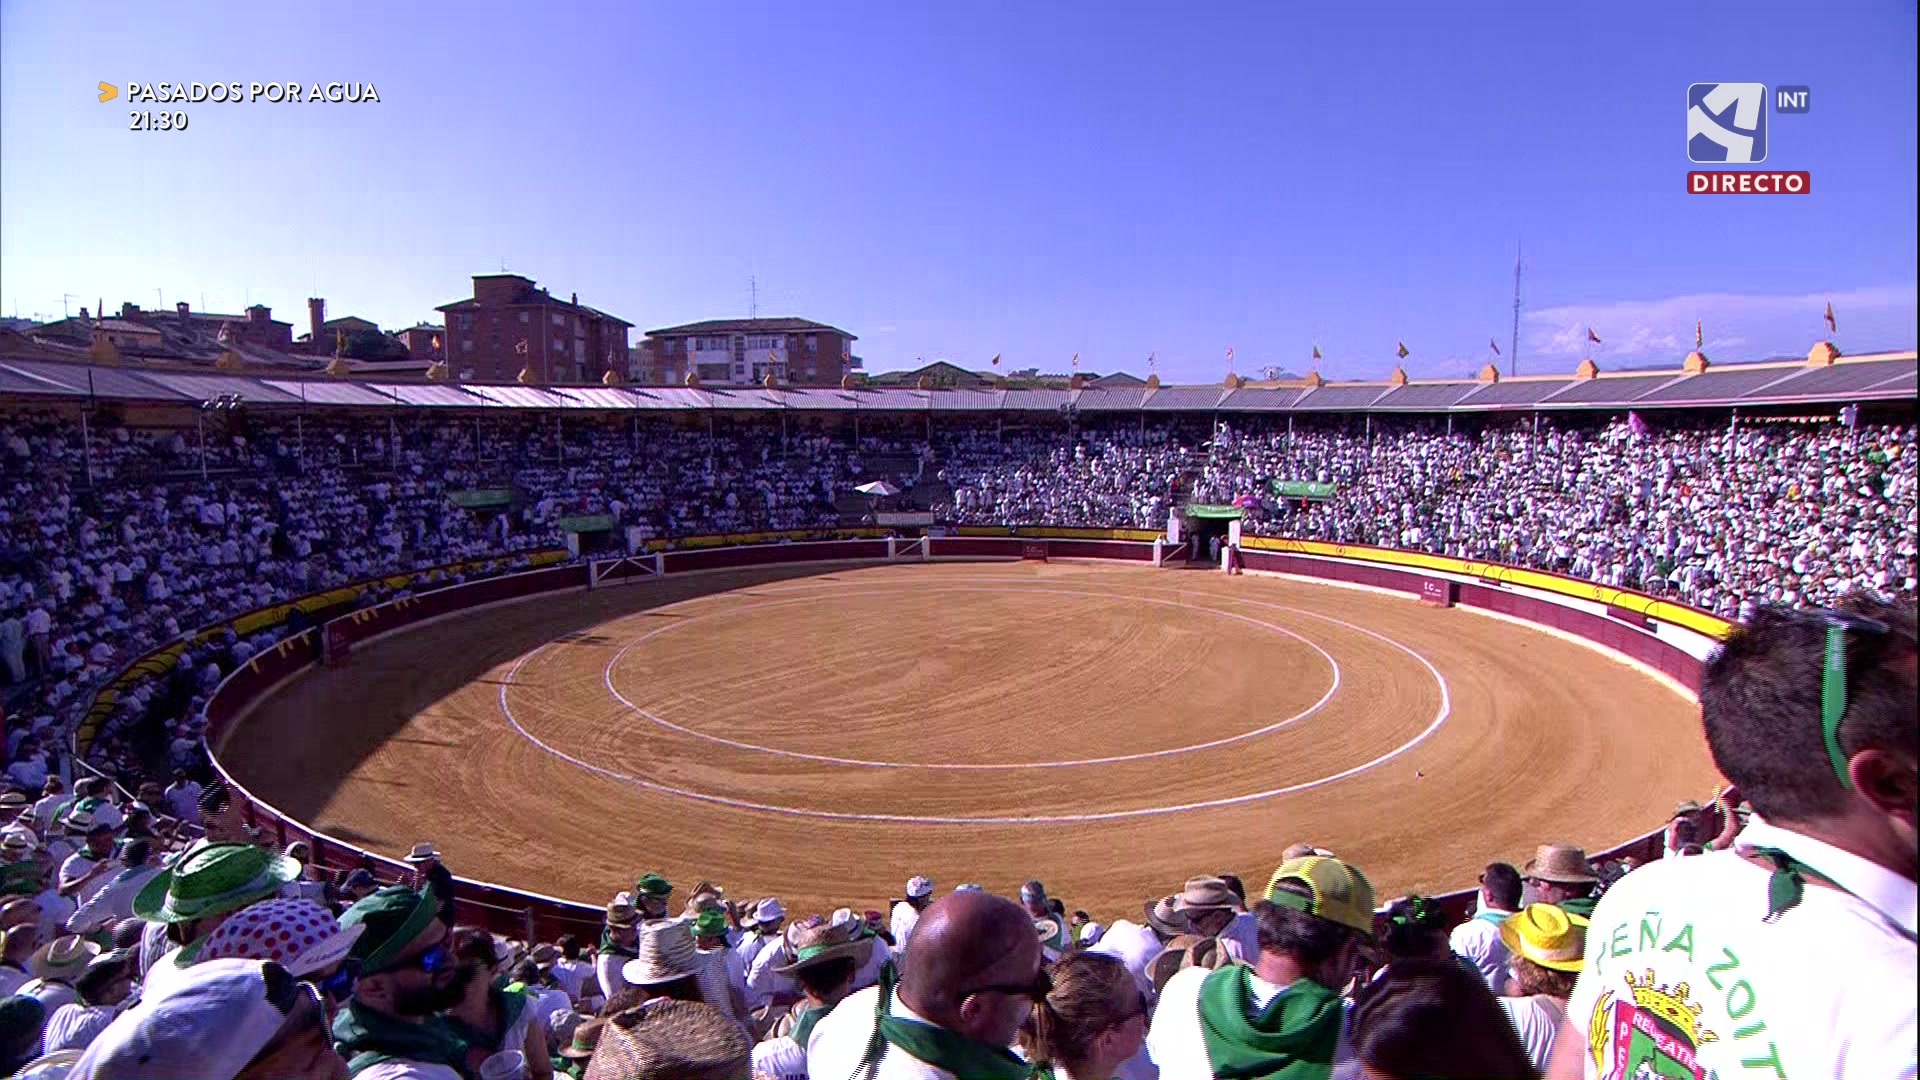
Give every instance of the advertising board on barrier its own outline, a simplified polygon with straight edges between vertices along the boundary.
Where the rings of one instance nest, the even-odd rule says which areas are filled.
[[[1453,607],[1458,597],[1458,583],[1451,580],[1424,576],[1421,580],[1420,601],[1424,604],[1441,607]]]

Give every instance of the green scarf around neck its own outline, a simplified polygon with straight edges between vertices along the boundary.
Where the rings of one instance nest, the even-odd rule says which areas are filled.
[[[1036,1075],[1034,1067],[1007,1049],[980,1043],[954,1032],[925,1023],[892,1016],[890,1012],[895,987],[893,979],[885,978],[879,988],[876,1009],[876,1032],[865,1059],[855,1076],[875,1074],[889,1044],[916,1059],[966,1080],[1029,1080]]]
[[[610,930],[603,928],[599,949],[599,953],[616,955],[631,959],[637,958],[638,954],[637,949],[638,941],[637,936],[632,946],[619,945],[614,941]]]
[[[353,1076],[374,1065],[389,1060],[414,1061],[448,1066],[462,1077],[471,1080],[474,1076],[467,1063],[468,1044],[456,1034],[444,1018],[434,1015],[421,1024],[412,1024],[367,1008],[356,1002],[351,1002],[336,1016],[331,1030],[337,1052],[348,1061],[349,1076]]]
[[[455,1017],[447,1016],[447,1023],[454,1033],[470,1045],[485,1047],[495,1052],[520,1048],[516,1046],[502,1046],[501,1042],[505,1032],[511,1029],[527,1006],[529,998],[523,990],[516,990],[497,981],[489,988],[490,1004],[497,1008],[502,1019],[498,1031],[489,1032],[476,1028]]]
[[[1345,1019],[1345,1008],[1335,993],[1305,978],[1284,989],[1257,1013],[1252,1013],[1251,969],[1236,964],[1211,973],[1202,984],[1199,996],[1200,1026],[1214,1077],[1218,1080],[1327,1080],[1331,1076]]]

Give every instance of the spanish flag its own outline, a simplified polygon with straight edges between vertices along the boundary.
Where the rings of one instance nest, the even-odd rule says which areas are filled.
[[[1079,365],[1079,356],[1077,352],[1072,357],[1070,363],[1070,368],[1077,369]]]
[[[1603,343],[1593,329],[1589,326],[1587,333],[1587,338],[1590,343],[1598,345]]]
[[[996,354],[990,362],[992,366],[997,367],[1001,364],[1001,354]]]
[[[1312,347],[1311,358],[1314,361],[1319,361],[1323,358],[1321,352],[1316,345]]]
[[[1703,348],[1703,321],[1696,320],[1696,350]]]
[[[1397,342],[1397,354],[1399,358],[1403,359],[1409,356],[1410,352],[1403,342]]]
[[[1828,326],[1830,334],[1837,332],[1836,322],[1834,312],[1831,304],[1829,301],[1825,307],[1824,318]]]

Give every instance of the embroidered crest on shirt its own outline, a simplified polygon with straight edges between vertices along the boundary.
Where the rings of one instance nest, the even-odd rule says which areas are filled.
[[[1611,990],[1601,994],[1589,1021],[1589,1043],[1594,1062],[1604,1080],[1707,1080],[1709,1073],[1696,1059],[1699,1046],[1718,1040],[1719,1036],[1699,1023],[1703,1007],[1691,999],[1691,987],[1684,981],[1670,987],[1657,983],[1651,969],[1637,977],[1632,971],[1624,974],[1625,995],[1617,999]]]

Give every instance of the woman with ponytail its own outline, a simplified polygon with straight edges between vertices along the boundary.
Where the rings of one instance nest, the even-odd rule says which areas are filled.
[[[1120,961],[1101,954],[1074,952],[1065,956],[1051,968],[1052,989],[1034,1008],[1031,1021],[1030,1057],[1041,1075],[1057,1080],[1114,1080],[1117,1071],[1140,1051],[1147,1029],[1148,1007],[1136,981]]]

